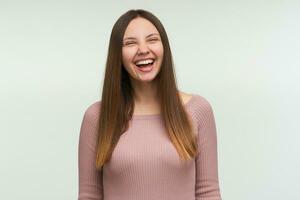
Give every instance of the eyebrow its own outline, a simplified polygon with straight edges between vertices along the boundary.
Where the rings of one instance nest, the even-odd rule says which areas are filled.
[[[154,35],[160,35],[157,33],[152,33],[147,36],[146,37],[146,38],[150,37]],[[128,37],[124,38],[124,40],[133,39],[137,39],[134,37]]]

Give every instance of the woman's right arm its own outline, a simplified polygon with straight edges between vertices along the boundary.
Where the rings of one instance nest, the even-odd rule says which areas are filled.
[[[78,151],[78,163],[79,185],[78,200],[103,200],[102,170],[96,170],[96,152],[97,128],[98,118],[99,114],[98,112],[97,105],[93,104],[85,111],[82,122],[80,130],[79,142]]]

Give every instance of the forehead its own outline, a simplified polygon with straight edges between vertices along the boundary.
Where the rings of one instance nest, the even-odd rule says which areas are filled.
[[[124,34],[124,38],[127,37],[143,37],[148,35],[152,33],[159,33],[155,26],[148,20],[144,18],[140,17],[139,17],[132,20],[131,21],[128,25],[126,29]]]

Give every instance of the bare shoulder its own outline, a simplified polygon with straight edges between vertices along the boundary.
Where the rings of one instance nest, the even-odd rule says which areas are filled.
[[[179,91],[180,96],[184,104],[188,102],[193,96],[194,95],[185,92]]]
[[[202,110],[211,110],[212,108],[210,101],[205,97],[201,95],[197,94],[188,93],[180,91],[179,93],[181,98],[182,99],[184,104],[188,102],[189,102],[192,98],[194,107],[198,108]]]

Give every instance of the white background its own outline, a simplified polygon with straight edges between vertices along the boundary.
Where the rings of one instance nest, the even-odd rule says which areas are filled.
[[[218,1],[177,1],[70,1],[6,1],[0,0],[0,90],[1,94],[0,103],[0,177],[1,199],[31,199],[56,200],[76,199],[78,191],[77,157],[79,130],[85,108],[100,98],[109,39],[112,27],[118,17],[129,9],[141,8],[150,11],[160,19],[168,34],[175,63],[176,76],[180,90],[204,96],[211,104],[214,111],[218,134],[219,176],[221,193],[224,200],[266,200],[299,199],[300,139],[299,133],[300,95],[300,27],[300,1],[259,0],[245,1],[238,0]]]

